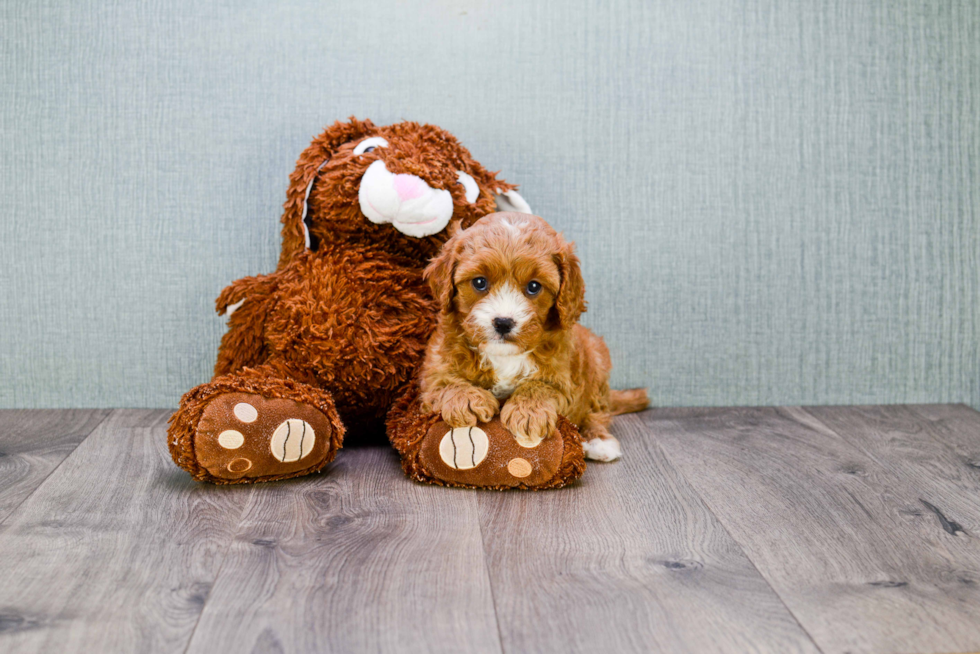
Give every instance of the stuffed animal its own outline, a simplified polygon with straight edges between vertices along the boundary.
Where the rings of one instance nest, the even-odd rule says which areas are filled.
[[[260,482],[299,476],[322,470],[333,458],[346,437],[385,419],[398,400],[402,411],[388,424],[406,428],[389,432],[393,443],[407,443],[409,428],[429,422],[412,403],[416,376],[438,311],[421,272],[448,237],[448,230],[465,228],[483,216],[499,209],[531,212],[514,187],[486,171],[451,134],[435,126],[404,122],[382,127],[355,118],[329,126],[302,154],[291,177],[282,219],[282,249],[276,272],[237,280],[221,293],[215,305],[219,314],[229,313],[228,330],[221,342],[213,379],[185,393],[169,424],[168,442],[173,460],[196,479],[219,484]],[[582,459],[576,431],[555,432],[564,454],[523,458],[535,470],[532,475],[521,462],[513,464],[519,486],[544,486],[561,468],[560,462],[575,448]],[[431,473],[414,453],[402,452],[406,470],[424,470],[413,477],[438,482],[441,469]],[[491,453],[508,446],[512,437],[503,428],[486,430]]]

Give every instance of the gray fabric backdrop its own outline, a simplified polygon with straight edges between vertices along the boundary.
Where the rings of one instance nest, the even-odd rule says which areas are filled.
[[[980,406],[980,2],[964,1],[552,0],[458,0],[358,2],[38,1],[2,2],[2,170],[0,174],[0,406],[174,406],[183,390],[208,379],[224,322],[212,312],[213,300],[224,285],[240,276],[270,271],[276,262],[280,208],[296,156],[325,124],[353,114],[383,123],[410,119],[438,124],[456,133],[480,161],[521,186],[531,206],[579,243],[591,305],[584,322],[605,336],[613,353],[617,386],[648,385],[655,403],[696,405],[963,401]]]

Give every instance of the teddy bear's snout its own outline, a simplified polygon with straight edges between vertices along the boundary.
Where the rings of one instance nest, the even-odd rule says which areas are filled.
[[[396,174],[393,179],[393,185],[401,200],[403,201],[414,199],[422,196],[426,191],[431,190],[425,182],[417,176],[404,174]]]
[[[359,202],[362,213],[372,222],[378,224],[390,224],[404,234],[418,238],[435,234],[445,228],[453,214],[453,200],[451,194],[445,190],[432,188],[427,182],[418,176],[407,174],[392,174],[381,159],[370,165],[361,180],[359,191]]]

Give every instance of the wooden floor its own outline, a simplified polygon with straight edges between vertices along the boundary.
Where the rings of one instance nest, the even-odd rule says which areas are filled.
[[[219,487],[197,484],[171,463],[164,440],[168,410],[0,411],[0,652],[779,652],[968,652],[980,648],[980,414],[962,405],[842,408],[662,409],[617,419],[613,429],[625,445],[623,461],[590,465],[582,481],[570,489],[537,493],[471,491],[424,486],[405,480],[390,447],[347,447],[322,475],[266,485]]]

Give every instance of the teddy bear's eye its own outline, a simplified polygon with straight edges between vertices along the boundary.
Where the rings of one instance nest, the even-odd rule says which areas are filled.
[[[488,280],[484,277],[478,277],[473,279],[471,283],[475,290],[482,292],[487,290],[488,286]]]
[[[388,147],[388,141],[382,137],[371,137],[362,141],[356,145],[353,151],[354,156],[358,156],[372,151],[379,147]]]
[[[463,185],[465,192],[465,197],[468,203],[472,204],[476,200],[479,195],[479,187],[473,178],[468,174],[462,171],[458,171],[458,182]]]

